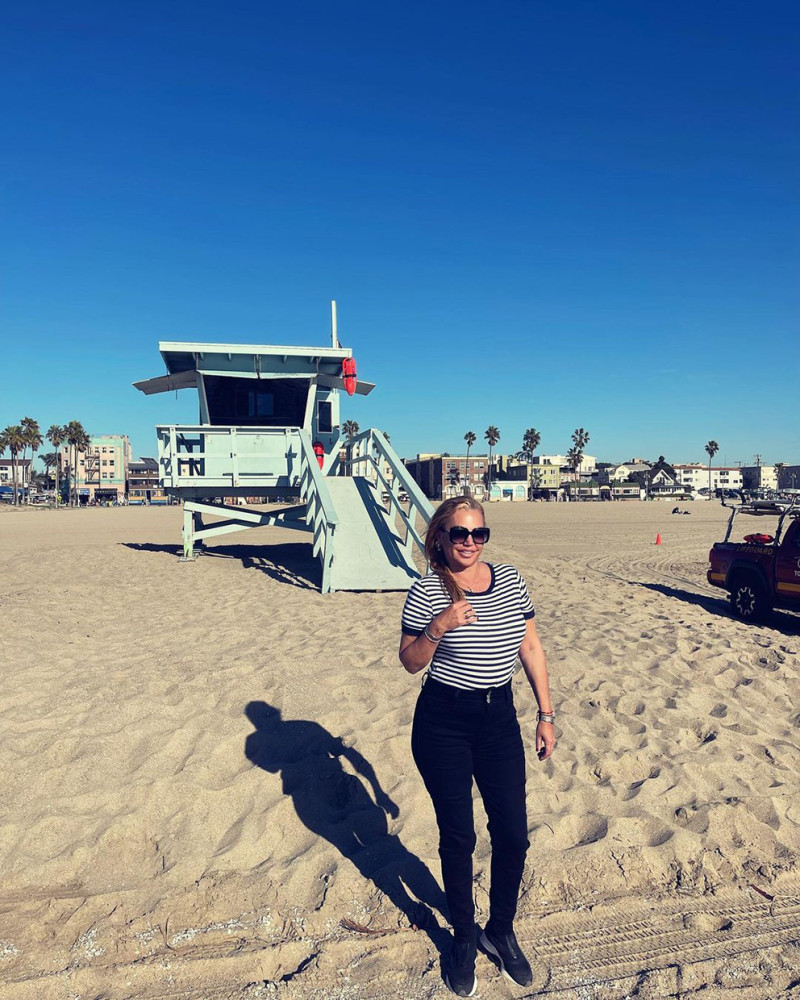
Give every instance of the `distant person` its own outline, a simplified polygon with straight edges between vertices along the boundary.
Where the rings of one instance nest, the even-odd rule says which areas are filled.
[[[433,515],[426,536],[425,550],[432,572],[412,585],[403,609],[400,660],[412,675],[430,666],[417,702],[412,731],[412,754],[434,805],[438,828],[442,874],[454,939],[444,978],[449,989],[458,996],[473,996],[476,986],[477,938],[473,895],[472,856],[476,841],[472,805],[472,784],[475,779],[486,809],[492,851],[489,919],[481,935],[481,945],[499,961],[502,971],[522,987],[532,982],[532,970],[516,939],[513,927],[528,841],[525,781],[525,752],[512,697],[512,681],[518,655],[540,707],[535,742],[540,761],[549,758],[555,746],[554,719],[544,652],[536,630],[533,605],[522,577],[513,566],[481,561],[490,534],[481,504],[468,495],[445,500]]]

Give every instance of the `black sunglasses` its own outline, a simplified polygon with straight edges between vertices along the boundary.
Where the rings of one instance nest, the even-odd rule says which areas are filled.
[[[490,529],[487,527],[480,527],[470,530],[462,526],[454,526],[447,529],[442,528],[441,530],[448,531],[449,539],[452,544],[463,543],[471,536],[475,545],[482,545],[488,542],[490,537]]]

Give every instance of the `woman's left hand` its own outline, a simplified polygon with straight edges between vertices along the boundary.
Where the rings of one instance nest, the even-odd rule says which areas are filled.
[[[545,760],[551,756],[556,744],[554,724],[540,721],[537,725],[536,736],[536,745],[537,755],[540,760]]]

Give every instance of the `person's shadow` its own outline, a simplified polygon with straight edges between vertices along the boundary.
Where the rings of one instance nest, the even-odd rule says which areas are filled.
[[[363,877],[372,881],[406,917],[411,925],[423,929],[440,952],[450,934],[440,927],[432,910],[447,913],[444,893],[426,866],[402,844],[399,837],[388,834],[387,814],[396,819],[399,809],[382,789],[372,766],[359,752],[315,722],[306,720],[284,720],[279,709],[261,701],[250,701],[244,711],[256,730],[246,738],[245,753],[248,759],[266,771],[282,776],[284,794],[291,796],[298,817],[313,833],[325,839],[354,864]],[[360,780],[342,767],[340,758],[344,758],[371,788],[373,799]],[[406,886],[419,901],[412,900]]]

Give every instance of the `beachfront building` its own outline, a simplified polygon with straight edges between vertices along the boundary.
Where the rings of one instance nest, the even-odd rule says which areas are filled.
[[[486,497],[489,467],[488,455],[454,456],[442,454],[421,454],[414,459],[404,459],[404,464],[411,476],[428,498],[439,500],[468,493],[480,500]]]
[[[563,471],[564,476],[572,472],[567,456],[560,454],[554,454],[552,455],[542,455],[534,456],[533,464],[556,466],[560,467]],[[597,457],[584,454],[580,467],[577,471],[583,476],[592,476],[597,470]]]
[[[18,458],[14,464],[11,459],[0,459],[0,485],[10,486],[14,480],[19,488],[27,488],[30,482],[31,460],[27,459]],[[13,469],[16,464],[16,475]]]
[[[565,492],[565,499],[579,500],[600,499],[601,493],[601,487],[595,478],[582,477],[570,471],[562,480],[562,484]]]
[[[800,489],[800,465],[786,465],[780,472],[777,487],[782,490],[793,490]]]
[[[642,477],[648,477],[653,465],[641,459],[636,459],[615,465],[602,463],[598,471],[598,480],[601,485],[611,485],[615,482],[619,483],[632,480],[642,481]]]
[[[689,463],[673,465],[674,470],[681,485],[688,487],[695,491],[708,492],[710,479],[710,487],[713,494],[717,489],[733,490],[743,488],[742,470],[737,467],[711,467],[709,475],[709,467],[700,463]]]
[[[561,466],[538,462],[535,457],[534,462],[515,462],[508,465],[506,472],[506,479],[513,481],[524,481],[527,486],[529,498],[555,499],[561,485]]]
[[[749,490],[773,490],[777,489],[777,478],[774,465],[756,465],[754,466],[742,466],[741,471],[743,488]]]
[[[169,499],[160,482],[158,462],[153,457],[142,457],[137,461],[129,461],[127,468],[127,497],[130,505],[160,505],[168,503]]]
[[[77,484],[79,503],[86,504],[93,502],[112,502],[124,500],[126,492],[126,481],[127,469],[132,457],[131,444],[127,435],[112,435],[91,435],[89,447],[85,453],[79,453],[77,459]],[[68,491],[70,478],[73,473],[69,466],[71,449],[65,444],[61,450],[61,466],[63,478],[62,488]]]
[[[495,501],[526,501],[528,498],[528,489],[526,483],[521,481],[505,480],[493,480],[490,487],[488,500]]]
[[[619,501],[624,500],[642,500],[646,499],[647,493],[638,480],[630,480],[618,481],[616,480],[609,484],[600,486],[600,491],[601,497]]]
[[[672,466],[661,458],[646,475],[646,492],[650,498],[676,499],[691,497],[693,490],[681,482],[673,466]]]
[[[14,464],[11,459],[0,459],[0,500],[13,502],[14,483],[20,497],[27,490],[30,484],[31,468],[32,463],[30,459],[18,458]]]

